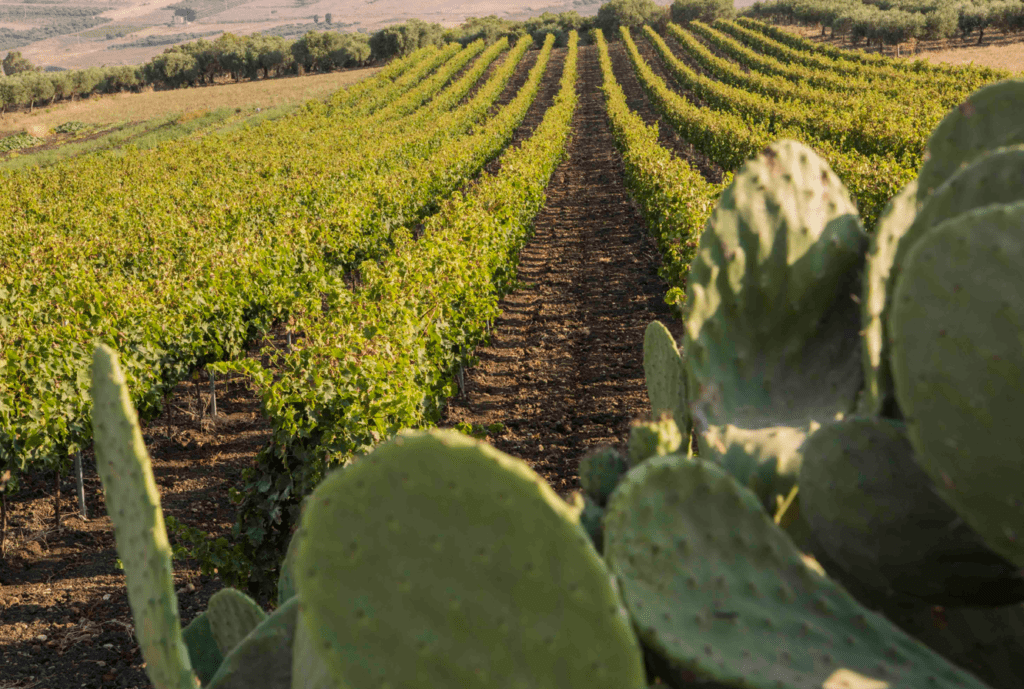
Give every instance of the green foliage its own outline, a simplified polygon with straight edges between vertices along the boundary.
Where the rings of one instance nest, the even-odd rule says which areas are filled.
[[[674,0],[670,9],[672,21],[688,24],[695,20],[710,23],[720,19],[732,19],[735,15],[735,10],[732,0]]]
[[[668,17],[668,9],[657,4],[652,0],[611,0],[601,6],[594,22],[594,26],[604,32],[616,35],[620,27],[639,29],[645,25],[663,27]]]
[[[382,60],[409,55],[415,51],[428,46],[441,44],[446,31],[441,25],[434,23],[428,23],[418,19],[412,19],[402,24],[390,26],[380,30],[368,38],[372,60]],[[490,43],[500,37],[496,35],[491,37]]]
[[[3,75],[12,76],[25,72],[34,71],[35,67],[22,55],[20,51],[10,51],[2,61],[2,65]]]
[[[43,143],[43,140],[25,133],[0,138],[0,153],[5,153],[35,146]]]
[[[649,229],[656,238],[663,257],[660,273],[671,288],[665,301],[678,307],[682,303],[689,263],[696,249],[702,226],[710,213],[720,188],[707,182],[700,173],[659,145],[657,128],[647,126],[641,117],[629,108],[624,92],[614,77],[607,45],[601,30],[597,29],[594,34],[599,51],[603,81],[602,89],[614,136],[625,165],[625,180],[632,196],[639,205]]]
[[[249,578],[249,561],[245,558],[243,549],[237,543],[233,544],[223,537],[212,538],[205,532],[180,522],[172,516],[166,516],[166,526],[174,543],[172,548],[173,558],[180,560],[190,559],[198,561],[202,574],[209,576],[219,575],[222,581],[234,586],[245,585]]]

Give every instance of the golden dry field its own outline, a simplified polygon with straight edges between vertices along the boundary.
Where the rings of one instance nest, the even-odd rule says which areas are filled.
[[[375,67],[314,75],[289,77],[238,83],[225,83],[206,87],[144,92],[137,94],[126,93],[98,96],[72,103],[68,102],[30,112],[9,113],[0,119],[0,135],[23,131],[41,138],[63,122],[76,121],[91,125],[112,125],[116,123],[145,121],[175,113],[185,114],[194,111],[207,111],[222,108],[264,109],[322,98],[339,89],[377,72],[379,68]]]

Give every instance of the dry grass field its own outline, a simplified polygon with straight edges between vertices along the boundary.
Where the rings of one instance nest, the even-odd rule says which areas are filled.
[[[72,103],[59,104],[49,108],[37,108],[34,113],[25,112],[9,113],[0,119],[0,136],[9,133],[25,131],[36,136],[43,136],[62,123],[76,121],[91,125],[112,125],[116,123],[144,121],[176,113],[225,108],[265,109],[325,97],[337,90],[376,72],[376,67],[317,75],[289,77],[249,82],[219,84],[212,86],[131,94],[126,93],[96,97]]]
[[[916,59],[921,59],[933,64],[944,63],[958,65],[972,64],[1006,70],[1017,73],[1024,70],[1024,36],[994,33],[985,36],[982,46],[976,45],[977,36],[969,37],[966,42],[956,39],[930,41],[919,41],[901,46],[901,56]],[[795,25],[779,27],[811,39],[828,43],[844,49],[857,49],[846,37],[830,38],[822,38],[819,29]],[[895,54],[893,48],[886,48],[886,54]],[[877,48],[872,47],[869,51],[877,53]],[[863,50],[863,43],[859,48]]]

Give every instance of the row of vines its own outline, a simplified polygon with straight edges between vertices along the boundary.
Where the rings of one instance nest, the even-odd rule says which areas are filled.
[[[500,100],[526,66],[533,38],[426,47],[326,101],[310,103],[295,115],[237,131],[120,155],[96,154],[41,169],[0,174],[0,466],[14,489],[25,470],[66,472],[75,453],[92,442],[87,373],[96,341],[119,351],[133,400],[143,418],[157,415],[173,387],[201,371],[242,373],[255,384],[274,434],[233,496],[240,508],[232,564],[220,570],[226,579],[269,587],[301,502],[329,468],[405,428],[431,424],[455,389],[454,374],[486,336],[502,295],[515,284],[516,262],[552,170],[562,156],[575,101],[578,37],[573,32],[562,67],[560,92],[531,137],[518,148],[508,148],[555,62],[550,34],[514,96]],[[850,190],[868,224],[877,218],[887,200],[916,175],[928,134],[945,112],[977,87],[1000,76],[988,70],[908,67],[907,63],[832,52],[787,39],[759,22],[744,20],[636,32],[622,26],[619,35],[636,78],[662,119],[726,176],[775,139],[807,141],[827,159]],[[702,228],[722,188],[658,144],[658,133],[631,110],[612,70],[606,37],[595,29],[608,117],[625,165],[626,181],[662,251],[669,301],[681,305],[689,266]],[[283,323],[295,345],[270,352],[271,368],[244,356],[250,344]],[[488,163],[501,157],[499,173],[481,174]]]

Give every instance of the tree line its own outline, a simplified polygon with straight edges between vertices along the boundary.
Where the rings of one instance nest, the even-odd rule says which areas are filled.
[[[914,39],[931,40],[960,37],[964,42],[976,34],[979,46],[988,30],[1006,34],[1024,31],[1024,2],[1016,0],[774,0],[770,2],[756,2],[743,14],[772,22],[820,26],[823,35],[848,36],[854,46],[865,40],[868,44],[896,46]]]
[[[572,30],[584,35],[595,26],[614,36],[619,25],[637,27],[647,24],[662,26],[670,17],[669,8],[657,5],[653,0],[613,0],[601,6],[595,17],[581,17],[577,12],[547,13],[519,22],[492,16],[468,19],[458,27],[449,28],[415,19],[368,34],[312,30],[295,40],[268,34],[242,36],[226,33],[214,40],[201,39],[171,47],[141,66],[96,67],[78,70],[44,71],[34,66],[17,51],[11,51],[3,61],[0,76],[0,115],[18,107],[33,110],[37,106],[96,95],[130,91],[137,92],[145,88],[166,89],[200,86],[213,83],[218,79],[253,80],[366,66],[406,55],[424,46],[452,42],[467,44],[480,38],[489,44],[507,36],[511,41],[528,34],[541,43],[549,32],[556,36],[556,45],[565,46]],[[732,6],[730,0],[677,0],[672,12],[685,5],[705,9],[697,18],[709,20],[722,15],[723,8]],[[718,14],[707,16],[707,7],[719,7]]]

